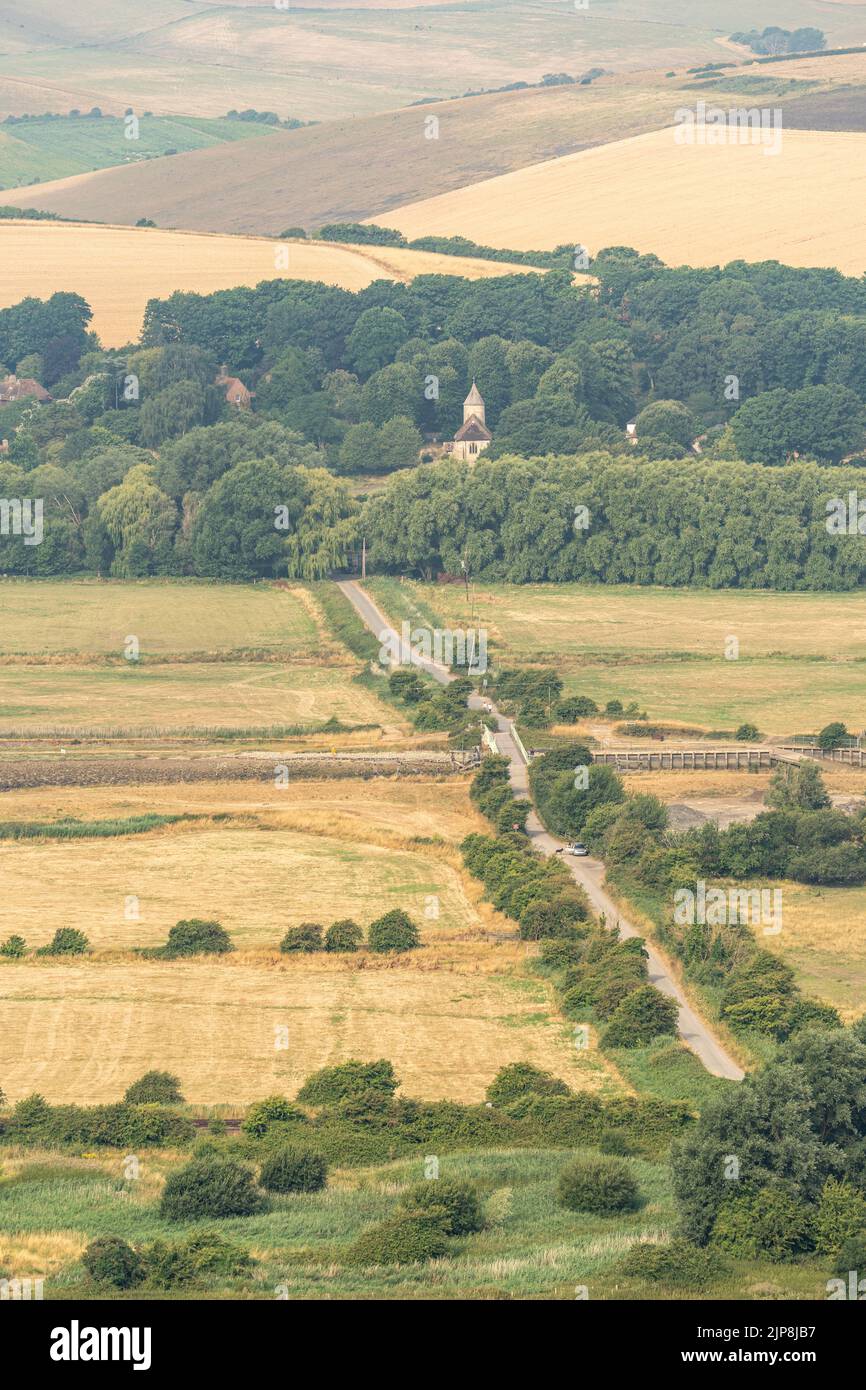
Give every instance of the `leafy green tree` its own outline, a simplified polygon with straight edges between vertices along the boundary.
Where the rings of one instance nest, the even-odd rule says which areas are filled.
[[[389,307],[377,307],[365,310],[358,318],[346,342],[346,353],[349,366],[362,378],[367,378],[393,361],[399,348],[409,336],[406,321],[400,313]]]
[[[697,432],[697,426],[687,407],[679,400],[659,400],[645,407],[636,418],[635,431],[638,439],[663,440],[671,440],[685,448],[690,446]]]
[[[403,468],[413,467],[417,464],[423,441],[419,432],[410,418],[404,415],[393,417],[384,424],[378,434],[375,459],[376,463],[373,472],[388,472]]]

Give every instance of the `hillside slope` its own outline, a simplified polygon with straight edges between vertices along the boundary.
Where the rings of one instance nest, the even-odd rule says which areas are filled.
[[[180,290],[206,293],[278,278],[316,280],[355,291],[379,279],[408,280],[419,274],[440,273],[476,278],[527,272],[527,267],[389,248],[348,246],[321,242],[280,242],[261,239],[130,228],[12,221],[0,223],[0,259],[6,268],[0,286],[0,309],[31,295],[46,297],[60,289],[81,293],[94,310],[93,326],[106,346],[120,346],[138,338],[147,301]],[[288,251],[288,266],[275,258]]]
[[[775,158],[756,145],[707,146],[678,144],[671,128],[540,164],[391,212],[388,221],[411,239],[421,235],[463,235],[485,244],[516,249],[549,248],[572,239],[584,243],[592,253],[610,245],[629,245],[674,264],[722,264],[735,259],[776,259],[797,266],[834,266],[850,275],[866,271],[866,134],[784,130],[781,151]]]

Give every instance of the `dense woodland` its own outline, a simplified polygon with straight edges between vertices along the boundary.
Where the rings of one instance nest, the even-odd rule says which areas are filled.
[[[316,578],[348,563],[362,533],[376,569],[418,575],[469,572],[483,579],[621,582],[819,589],[855,588],[866,572],[865,519],[828,529],[828,507],[857,490],[866,453],[866,282],[829,270],[797,270],[772,262],[705,269],[667,268],[653,256],[613,247],[591,263],[595,282],[576,286],[566,268],[471,282],[456,276],[425,275],[407,285],[380,280],[359,293],[285,278],[205,296],[180,292],[148,304],[140,343],[105,351],[90,329],[91,309],[80,296],[67,292],[0,311],[0,363],[50,390],[52,402],[17,401],[0,409],[0,431],[9,444],[0,461],[0,498],[44,498],[46,534],[38,546],[10,534],[1,539],[4,572],[26,574],[195,575],[238,580],[281,575]],[[439,456],[462,419],[462,402],[473,378],[481,387],[495,441],[475,468]],[[251,410],[229,404],[215,377],[223,366],[254,392]],[[353,498],[354,479],[385,475],[368,501]]]

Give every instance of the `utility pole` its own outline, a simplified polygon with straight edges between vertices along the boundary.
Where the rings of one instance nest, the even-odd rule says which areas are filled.
[[[362,541],[362,572],[361,577],[363,581],[366,577],[366,537],[364,537]]]

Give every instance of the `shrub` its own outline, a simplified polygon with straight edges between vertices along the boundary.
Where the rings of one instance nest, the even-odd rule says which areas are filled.
[[[352,919],[341,919],[333,923],[328,929],[325,936],[325,950],[329,952],[356,952],[363,939],[363,931]]]
[[[373,1091],[390,1098],[400,1085],[389,1061],[382,1059],[371,1063],[352,1061],[322,1069],[309,1077],[298,1093],[298,1100],[311,1105],[333,1105],[347,1097]]]
[[[852,1271],[856,1271],[861,1278],[866,1270],[866,1229],[861,1231],[845,1240],[836,1258],[833,1268],[834,1274],[844,1277]]]
[[[370,925],[368,936],[368,943],[371,950],[378,953],[395,952],[405,952],[420,945],[420,938],[418,929],[409,916],[403,910],[395,909],[385,914]]]
[[[744,1194],[724,1204],[717,1214],[712,1235],[714,1244],[734,1254],[753,1259],[762,1257],[774,1261],[783,1261],[809,1247],[809,1215],[800,1196],[794,1191],[780,1185],[773,1187],[766,1187],[753,1194]]]
[[[222,1274],[231,1276],[242,1273],[253,1263],[248,1252],[228,1241],[216,1231],[206,1230],[194,1234],[185,1242],[185,1246],[197,1274]]]
[[[486,1090],[486,1099],[496,1106],[505,1106],[528,1094],[570,1096],[571,1092],[566,1083],[552,1074],[527,1063],[518,1062],[501,1068]]]
[[[249,1167],[235,1160],[204,1157],[194,1159],[181,1170],[169,1176],[160,1202],[160,1215],[170,1220],[179,1221],[252,1215],[267,1209],[266,1199],[255,1189],[253,1174]]]
[[[183,1104],[184,1098],[180,1091],[180,1083],[178,1078],[170,1073],[154,1070],[146,1073],[127,1088],[123,1100],[128,1104],[161,1104],[168,1105]]]
[[[228,1277],[247,1272],[252,1262],[249,1253],[228,1241],[211,1229],[194,1235],[185,1241],[176,1243],[159,1240],[141,1250],[148,1282],[162,1288],[176,1287],[193,1282],[200,1276],[213,1274]]]
[[[836,721],[829,724],[822,729],[817,737],[818,746],[825,751],[830,751],[841,746],[847,740],[848,732],[844,723]]]
[[[761,736],[760,732],[755,724],[746,722],[740,725],[736,730],[735,737],[738,741],[755,742],[759,741]]]
[[[814,1238],[816,1250],[824,1254],[837,1255],[848,1241],[866,1232],[866,1198],[847,1181],[829,1178],[823,1187],[814,1220]]]
[[[156,1240],[142,1252],[148,1282],[160,1288],[170,1288],[184,1285],[192,1281],[196,1273],[192,1260],[184,1244],[167,1242],[163,1240]]]
[[[421,1262],[444,1255],[448,1246],[448,1215],[443,1207],[430,1207],[423,1211],[402,1211],[362,1232],[349,1248],[345,1259],[348,1264],[367,1266],[389,1264],[404,1264]]]
[[[288,929],[280,945],[280,951],[284,953],[299,952],[309,953],[323,950],[322,934],[324,929],[319,925],[312,923],[303,923],[298,926]]]
[[[24,956],[26,952],[26,943],[23,937],[19,935],[13,934],[0,946],[0,956],[12,958],[20,958]]]
[[[607,1157],[601,1159],[579,1158],[563,1170],[559,1177],[558,1194],[560,1203],[570,1210],[605,1215],[633,1209],[637,1205],[639,1189],[636,1180],[627,1164],[616,1159]]]
[[[447,1234],[457,1236],[478,1232],[484,1228],[484,1216],[476,1188],[469,1183],[437,1179],[414,1185],[402,1195],[400,1206],[409,1211],[444,1209],[447,1219],[446,1224]]]
[[[684,1240],[674,1240],[665,1244],[639,1242],[632,1246],[620,1264],[620,1272],[627,1276],[674,1287],[700,1289],[722,1277],[728,1271],[716,1251],[695,1246]]]
[[[601,1040],[603,1046],[631,1048],[649,1045],[657,1036],[676,1034],[679,1014],[679,1007],[675,1000],[662,993],[655,986],[647,984],[634,990],[625,997],[615,1010]]]
[[[248,1109],[241,1126],[244,1132],[257,1137],[262,1137],[275,1125],[297,1121],[306,1121],[306,1116],[302,1110],[284,1097],[275,1095],[254,1103]]]
[[[229,935],[217,921],[194,919],[187,919],[179,922],[170,929],[168,939],[164,947],[142,953],[163,958],[172,958],[207,953],[223,954],[233,950]]]
[[[112,1236],[104,1236],[92,1241],[83,1252],[82,1262],[89,1275],[98,1283],[109,1284],[116,1288],[129,1288],[143,1281],[146,1274],[144,1261],[125,1240]]]
[[[36,955],[42,956],[68,954],[84,954],[89,948],[88,938],[83,933],[73,928],[61,928],[56,931],[51,942],[36,951]]]
[[[555,712],[557,720],[564,723],[573,723],[580,719],[598,714],[598,707],[595,701],[586,696],[566,697],[557,704]]]
[[[632,1152],[632,1148],[627,1139],[620,1131],[611,1129],[604,1129],[599,1140],[599,1148],[602,1153],[612,1155],[624,1157],[629,1156]]]
[[[280,1193],[307,1192],[319,1191],[325,1186],[327,1177],[327,1164],[321,1156],[311,1151],[287,1146],[276,1151],[263,1164],[260,1173],[260,1185],[267,1190]]]

